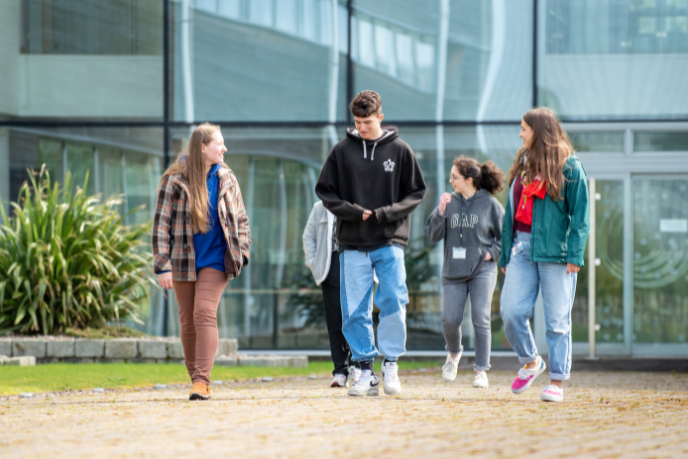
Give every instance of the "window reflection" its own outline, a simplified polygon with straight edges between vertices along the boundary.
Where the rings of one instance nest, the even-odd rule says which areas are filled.
[[[637,54],[646,53],[655,54],[688,52],[688,0],[547,0],[546,5],[546,38],[547,54]]]
[[[532,104],[531,70],[528,65],[532,57],[532,36],[526,33],[532,22],[533,0],[518,0],[487,2],[461,0],[425,2],[423,9],[389,0],[374,2],[353,1],[354,13],[352,19],[352,59],[356,65],[354,91],[376,88],[382,96],[386,116],[391,120],[471,120],[480,119],[517,120]]]
[[[624,152],[624,132],[573,132],[569,131],[568,134],[574,150],[578,152]]]
[[[688,149],[688,132],[634,132],[634,150],[640,152],[682,151],[687,153]]]
[[[114,0],[103,2],[99,0],[57,0],[53,1],[23,0],[22,4],[25,29],[22,47],[23,52],[29,54],[63,54],[132,55],[162,55],[162,2],[151,1],[137,2]]]
[[[170,29],[173,34],[172,59],[172,107],[174,119],[186,121],[202,120],[249,121],[323,121],[334,122],[346,119],[347,19],[346,4],[335,0],[239,0],[232,2],[202,1],[174,2],[170,17]]]

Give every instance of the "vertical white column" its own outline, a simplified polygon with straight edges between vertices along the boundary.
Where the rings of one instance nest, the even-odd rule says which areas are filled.
[[[624,178],[624,254],[623,296],[624,312],[624,344],[628,354],[632,354],[632,350],[634,330],[634,218],[632,178],[630,174]]]
[[[192,32],[190,29],[191,25],[192,5],[191,0],[182,0],[181,5],[181,61],[183,77],[184,97],[184,121],[191,123],[194,119],[194,103],[192,73]]]
[[[250,320],[251,312],[251,308],[255,300],[251,291],[251,263],[249,265],[243,268],[243,274],[242,272],[244,291],[244,323],[243,328],[245,337],[249,337],[251,332],[251,325]],[[246,198],[245,202],[246,210],[249,220],[249,225],[256,223],[252,219],[253,215],[254,197],[255,167],[255,162],[251,157],[249,161],[247,189],[245,194]]]
[[[331,42],[328,71],[329,82],[328,89],[328,118],[327,135],[329,138],[331,148],[338,142],[338,138],[334,124],[337,120],[337,104],[339,73],[339,62],[340,58],[339,53],[339,16],[338,0],[331,0],[330,7],[332,11],[331,18]]]
[[[439,16],[436,64],[437,71],[436,78],[436,102],[435,121],[438,123],[435,132],[436,138],[435,142],[436,148],[436,195],[437,203],[439,203],[439,199],[446,189],[445,171],[444,169],[445,165],[444,126],[440,124],[443,120],[444,99],[445,95],[447,49],[450,7],[449,0],[439,0]],[[443,248],[442,244],[436,244],[434,254],[434,258],[440,262],[437,268],[437,273],[441,274],[443,255]],[[437,325],[438,331],[442,331],[441,320]],[[471,331],[463,330],[464,333],[472,333],[472,326],[470,326]],[[440,295],[440,312],[442,299]]]
[[[596,226],[596,179],[592,178],[589,181],[589,226],[588,249],[588,317],[589,349],[589,359],[596,359],[595,341],[596,323]]]

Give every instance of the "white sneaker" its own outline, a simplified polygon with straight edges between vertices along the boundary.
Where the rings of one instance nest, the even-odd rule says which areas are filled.
[[[348,396],[363,396],[367,395],[371,396],[375,396],[379,395],[379,379],[373,374],[371,370],[363,370],[356,384],[351,387],[348,392]]]
[[[556,386],[552,385],[547,385],[541,395],[541,401],[558,402],[563,402],[563,390]]]
[[[486,372],[484,371],[478,371],[473,382],[473,387],[478,388],[487,388],[489,387],[489,383]]]
[[[338,388],[342,387],[344,388],[348,387],[348,385],[347,376],[343,374],[335,374],[331,382],[330,387],[334,388]]]
[[[362,370],[352,365],[352,366],[349,367],[349,379],[351,382],[352,386],[356,384],[357,383],[361,376]]]
[[[385,361],[382,365],[381,370],[382,370],[384,390],[385,394],[392,396],[397,395],[401,393],[401,384],[398,375],[398,363],[390,361]]]
[[[462,350],[456,359],[452,359],[451,354],[447,354],[447,358],[445,363],[442,367],[442,376],[445,382],[450,383],[454,381],[457,375],[459,361],[462,355]]]

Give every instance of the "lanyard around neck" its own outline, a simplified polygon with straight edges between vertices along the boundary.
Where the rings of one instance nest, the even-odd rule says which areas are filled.
[[[468,201],[461,195],[461,217],[459,222],[460,240],[460,246],[464,245],[463,244],[463,232],[464,224],[463,226],[464,216],[468,216],[468,213],[474,204],[476,199],[476,195],[474,194],[470,203],[464,213],[464,204]],[[469,221],[466,219],[467,223]],[[476,193],[477,195],[477,190]]]

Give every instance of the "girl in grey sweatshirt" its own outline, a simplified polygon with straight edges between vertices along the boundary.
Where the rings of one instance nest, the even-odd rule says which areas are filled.
[[[492,298],[497,278],[497,267],[495,261],[499,259],[501,248],[501,232],[504,210],[501,204],[491,195],[502,190],[504,185],[504,175],[491,160],[481,165],[475,159],[461,156],[455,159],[449,180],[455,193],[444,193],[440,198],[440,204],[431,214],[426,224],[427,234],[434,243],[444,239],[444,259],[442,271],[443,306],[443,327],[448,355],[443,368],[443,379],[450,383],[456,378],[459,360],[463,350],[461,343],[461,326],[467,298],[470,293],[472,319],[475,332],[475,366],[476,374],[473,387],[489,387],[486,371],[490,368],[491,331],[490,324]]]

